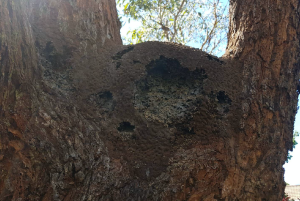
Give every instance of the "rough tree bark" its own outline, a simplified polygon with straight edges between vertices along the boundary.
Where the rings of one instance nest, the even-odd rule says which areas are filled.
[[[299,2],[295,0],[284,1],[270,0],[231,0],[229,41],[225,57],[218,58],[188,47],[166,43],[150,42],[133,46],[122,46],[115,2],[110,0],[0,0],[0,196],[0,200],[161,200],[279,200],[283,197],[284,183],[282,166],[286,159],[288,149],[292,149],[292,137],[294,118],[297,108],[297,88],[299,77]]]

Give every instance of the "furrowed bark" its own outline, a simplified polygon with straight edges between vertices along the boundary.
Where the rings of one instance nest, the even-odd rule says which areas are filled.
[[[241,168],[245,168],[245,177],[243,187],[244,194],[259,194],[260,191],[273,196],[266,197],[267,200],[279,200],[278,193],[282,198],[284,182],[283,176],[284,172],[282,166],[285,162],[288,150],[292,150],[292,146],[293,126],[297,110],[299,77],[299,1],[231,1],[230,14],[230,29],[228,35],[229,39],[226,56],[237,59],[243,63],[243,98],[242,103],[243,118],[241,119],[242,131],[239,135],[239,147],[237,150],[237,163]]]

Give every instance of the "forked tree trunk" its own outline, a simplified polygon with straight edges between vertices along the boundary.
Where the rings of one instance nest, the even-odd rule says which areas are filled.
[[[115,2],[111,0],[0,0],[0,196],[0,200],[66,200],[207,200],[281,200],[284,192],[283,167],[288,149],[292,149],[292,136],[294,119],[297,108],[297,86],[299,78],[299,2],[295,0],[286,1],[268,0],[231,0],[229,40],[226,55],[221,59],[188,47],[166,43],[150,42],[132,46],[122,46]]]

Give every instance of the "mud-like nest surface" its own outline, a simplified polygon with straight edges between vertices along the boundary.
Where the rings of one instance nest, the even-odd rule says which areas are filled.
[[[134,105],[136,109],[144,113],[145,117],[149,120],[156,121],[166,124],[170,124],[176,120],[185,117],[198,107],[195,106],[201,103],[201,97],[203,94],[203,83],[207,76],[203,69],[197,69],[194,71],[190,71],[182,66],[180,64],[177,59],[172,59],[160,56],[160,58],[152,62],[146,66],[149,75],[144,79],[140,80],[136,83],[136,90],[134,102]]]

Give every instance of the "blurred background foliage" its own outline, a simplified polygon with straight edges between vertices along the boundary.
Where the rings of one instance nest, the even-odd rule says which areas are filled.
[[[217,55],[224,52],[227,42],[228,16],[228,1],[214,0],[117,0],[119,16],[123,26],[128,26],[128,30],[123,38],[124,44],[134,44],[149,41],[153,41],[172,42],[197,47],[200,49],[209,53]],[[133,23],[139,23],[139,26],[132,26]]]

